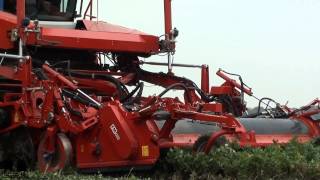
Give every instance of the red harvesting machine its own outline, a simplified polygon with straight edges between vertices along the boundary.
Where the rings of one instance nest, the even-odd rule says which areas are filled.
[[[209,87],[209,70],[207,65],[172,64],[172,57],[175,51],[175,39],[178,35],[178,29],[172,28],[171,17],[171,0],[164,0],[165,35],[160,37],[100,21],[96,21],[93,15],[93,1],[61,0],[0,0],[0,153],[1,168],[12,168],[19,169],[36,167],[42,172],[53,172],[64,168],[70,164],[82,171],[107,171],[126,168],[150,168],[158,161],[161,151],[175,147],[183,148],[192,147],[197,151],[209,152],[221,137],[230,141],[236,141],[242,146],[264,147],[275,142],[286,143],[295,137],[301,142],[305,142],[319,135],[320,112],[317,100],[299,109],[292,109],[282,106],[267,98],[260,99],[258,110],[248,114],[243,94],[253,96],[251,89],[244,84],[240,76],[238,82],[230,77],[235,76],[220,69],[216,74],[226,81],[220,86]],[[175,76],[171,68],[175,66],[201,69],[201,86],[184,77]],[[165,88],[160,94],[148,96],[143,91],[145,82]],[[155,73],[141,69],[142,64],[168,66],[168,73]],[[166,53],[168,62],[146,62],[139,59]],[[172,90],[183,90],[183,99],[165,97],[166,93]],[[127,90],[130,86],[132,91]]]

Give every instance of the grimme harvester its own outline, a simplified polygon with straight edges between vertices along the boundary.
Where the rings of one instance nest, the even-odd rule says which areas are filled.
[[[178,29],[172,28],[171,17],[171,0],[164,0],[165,35],[160,37],[146,34],[138,31],[95,20],[92,0],[85,7],[84,1],[70,0],[0,0],[0,153],[0,162],[3,167],[20,169],[36,167],[42,172],[53,172],[64,168],[70,164],[83,171],[102,171],[120,168],[151,168],[159,158],[161,150],[176,147],[193,147],[198,151],[209,152],[221,137],[231,141],[236,141],[243,146],[263,147],[275,142],[286,143],[295,136],[303,143],[319,135],[320,110],[317,106],[318,100],[299,109],[291,109],[276,103],[275,107],[269,108],[270,99],[261,99],[256,113],[247,114],[244,94],[253,96],[251,89],[244,84],[240,76],[239,82],[231,78],[232,75],[220,69],[216,74],[226,81],[221,86],[209,87],[209,68],[205,65],[172,64],[172,56],[175,51],[175,39],[178,35]],[[172,70],[173,65],[191,68],[201,68],[201,88],[187,78],[175,76]],[[164,91],[158,95],[148,96],[143,94],[144,82],[164,87]],[[154,73],[141,69],[141,64],[160,65],[168,66],[168,73]],[[139,59],[166,52],[169,62],[144,62]],[[181,90],[185,93],[183,99],[163,97],[169,90]],[[111,64],[105,63],[106,58]],[[133,91],[127,90],[131,86]]]

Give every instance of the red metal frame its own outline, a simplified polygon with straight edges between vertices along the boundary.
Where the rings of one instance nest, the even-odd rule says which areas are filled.
[[[91,20],[96,17],[93,16],[93,9],[92,11],[93,7],[93,0],[90,0],[88,3],[87,7],[84,13],[83,19],[86,19],[86,17],[89,17],[90,19]],[[87,14],[89,10],[89,15],[87,15]],[[82,1],[81,4],[83,3]]]
[[[25,0],[20,0],[18,1],[17,2],[17,27],[20,28],[23,20],[25,19]]]
[[[166,40],[171,40],[171,36],[172,24],[172,15],[171,0],[164,0],[164,14],[165,30]]]
[[[15,83],[0,83],[1,88],[18,88],[20,91],[4,93],[0,108],[10,108],[10,126],[0,129],[0,135],[9,132],[23,125],[39,131],[38,138],[45,133],[40,142],[35,141],[35,147],[39,147],[38,152],[39,170],[45,170],[45,166],[50,166],[49,171],[54,171],[64,168],[66,160],[72,156],[66,151],[69,145],[75,151],[75,165],[80,169],[106,169],[114,167],[153,166],[159,158],[161,149],[176,147],[188,147],[193,145],[200,134],[174,134],[173,131],[178,121],[189,119],[218,124],[221,130],[216,132],[210,132],[210,138],[204,150],[207,154],[211,150],[214,143],[219,137],[224,136],[228,139],[238,141],[241,146],[263,147],[272,144],[275,139],[280,143],[288,143],[294,136],[290,134],[273,134],[261,135],[252,131],[248,132],[236,117],[226,107],[226,103],[218,101],[220,96],[225,96],[231,99],[231,104],[237,111],[240,117],[246,109],[245,104],[238,99],[242,91],[249,95],[253,94],[251,89],[237,82],[220,70],[216,74],[226,81],[220,86],[210,88],[209,79],[209,67],[205,65],[201,66],[201,89],[197,88],[189,79],[175,76],[171,73],[152,73],[140,69],[138,55],[147,56],[161,52],[159,41],[159,37],[102,22],[97,23],[90,21],[82,20],[84,30],[37,27],[32,25],[22,29],[21,24],[25,17],[25,0],[19,0],[17,4],[17,16],[8,15],[8,13],[0,12],[0,23],[4,24],[0,31],[0,38],[4,43],[0,45],[0,49],[22,51],[23,48],[17,49],[6,33],[19,29],[17,36],[21,41],[24,48],[35,47],[43,47],[62,50],[75,49],[82,51],[98,53],[103,52],[109,52],[122,55],[117,61],[118,69],[101,70],[77,69],[69,70],[73,72],[93,75],[106,75],[124,86],[136,84],[143,81],[166,88],[165,92],[173,89],[184,90],[184,103],[177,98],[165,98],[161,95],[157,96],[142,97],[137,101],[128,106],[121,99],[120,90],[116,83],[103,79],[73,77],[56,69],[46,63],[40,68],[47,77],[42,79],[38,77],[33,69],[31,56],[13,56],[18,59],[17,64],[13,66],[0,66],[0,75],[8,79],[19,81]],[[300,121],[308,127],[308,134],[296,135],[302,143],[320,135],[319,123],[312,120],[311,116],[320,113],[319,108],[312,111],[301,110],[297,112],[287,108],[291,118]],[[171,0],[164,0],[165,40],[172,45],[166,52],[174,51],[174,40],[172,32],[171,7]],[[57,165],[52,165],[44,158],[55,153],[61,153],[62,158]],[[159,128],[155,122],[160,119],[155,115],[160,110],[165,112],[161,120],[165,120],[163,127]],[[85,12],[84,19],[90,9],[90,20],[92,20],[92,0],[90,0]],[[319,99],[306,106],[305,110],[314,105],[319,104]],[[66,95],[64,91],[70,91],[71,95]]]

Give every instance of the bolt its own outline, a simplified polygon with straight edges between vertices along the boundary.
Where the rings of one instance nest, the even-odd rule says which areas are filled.
[[[51,123],[53,121],[54,117],[54,113],[53,112],[49,112],[48,115],[48,121],[47,119],[48,123]]]

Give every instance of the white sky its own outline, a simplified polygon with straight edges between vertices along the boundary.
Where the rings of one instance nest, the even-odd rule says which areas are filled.
[[[318,89],[320,89],[320,83],[317,77],[320,70],[320,0],[173,0],[173,18],[174,26],[180,30],[175,58],[175,63],[202,64],[208,64],[210,68],[211,85],[218,85],[222,82],[214,73],[220,68],[242,75],[245,82],[252,87],[255,95],[259,97],[271,97],[283,104],[288,100],[290,106],[302,106],[318,96]],[[162,35],[164,31],[163,22],[163,0],[104,0],[99,2],[99,19],[124,26],[134,28],[155,35]],[[200,77],[200,71],[195,69],[174,68],[176,75],[185,76],[199,83]],[[150,57],[147,61],[159,61],[166,62],[166,57]],[[166,72],[166,68],[144,67],[149,70]],[[249,106],[255,106],[257,102],[249,97],[247,99]]]

